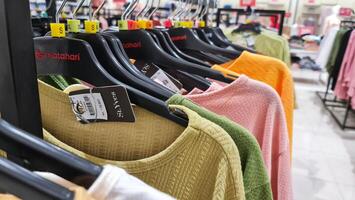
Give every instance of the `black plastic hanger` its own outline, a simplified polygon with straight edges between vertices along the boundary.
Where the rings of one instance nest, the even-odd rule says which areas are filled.
[[[175,29],[170,29],[168,32],[174,43],[179,49],[186,49],[196,51],[202,51],[219,55],[218,54],[231,59],[234,59],[240,55],[240,52],[232,50],[225,49],[218,47],[210,45],[202,41],[195,35],[191,29],[183,28],[173,28]]]
[[[74,193],[63,187],[47,180],[32,172],[21,167],[10,161],[0,157],[0,193],[11,194],[19,198],[26,200],[26,199],[57,200],[70,200],[74,199]]]
[[[256,53],[255,51],[249,48],[244,47],[236,44],[234,44],[230,41],[228,39],[224,34],[222,30],[218,27],[212,27],[214,28],[207,27],[202,30],[208,35],[210,39],[214,44],[223,48],[231,47],[239,51],[247,51],[252,53]]]
[[[79,177],[90,177],[94,179],[99,176],[102,170],[102,167],[73,155],[66,151],[56,147],[28,133],[17,128],[3,120],[0,120],[0,148],[13,158],[17,158],[16,163],[27,168],[27,169],[39,171],[45,171],[53,173],[65,179],[70,180]],[[18,150],[14,152],[14,148],[21,148],[20,154]]]
[[[222,73],[204,67],[193,63],[188,62],[184,60],[175,58],[162,50],[154,41],[150,35],[146,31],[142,30],[132,30],[130,31],[110,32],[119,38],[124,45],[127,54],[134,59],[141,60],[154,63],[163,68],[172,68],[183,71],[191,73],[221,81],[229,83],[233,81],[224,77]]]
[[[187,61],[203,66],[209,67],[210,68],[211,66],[207,64],[202,61],[191,56],[186,54],[176,47],[172,40],[171,39],[167,31],[167,28],[166,30],[162,30],[162,32],[167,41],[170,46],[179,56]]]
[[[150,83],[145,81],[133,75],[124,68],[117,60],[111,50],[108,44],[103,36],[99,34],[78,33],[78,34],[73,35],[73,37],[87,41],[93,49],[97,58],[104,68],[115,78],[133,87],[153,96],[165,101],[171,97],[174,93],[167,89],[162,86],[157,86],[157,84],[147,84]]]
[[[193,30],[201,40],[211,45],[215,45],[210,39],[202,29],[197,28],[193,28]]]
[[[185,72],[176,70],[172,70],[168,71],[170,72],[169,74],[177,79],[183,84],[184,88],[190,91],[191,90],[195,87],[196,87],[202,90],[206,90],[210,87],[211,83],[206,79],[195,77],[198,75],[189,74]],[[182,59],[171,47],[167,41],[164,35],[160,30],[153,29],[148,31],[153,34],[159,39],[162,49],[166,52],[172,56],[176,57],[174,58]],[[165,72],[167,72],[166,69]]]
[[[101,34],[106,40],[111,50],[115,57],[126,70],[130,73],[148,84],[155,86],[156,88],[160,88],[162,90],[167,90],[168,92],[172,92],[161,85],[157,83],[151,79],[147,77],[143,74],[132,64],[130,60],[126,59],[126,56],[123,55],[121,51],[121,47],[119,46],[120,42],[118,38],[108,33],[104,33],[102,34]]]
[[[34,39],[36,52],[42,56],[37,56],[36,62],[37,66],[37,71],[39,75],[48,75],[52,74],[57,75],[61,75],[69,77],[74,77],[87,82],[96,86],[120,85],[126,87],[131,102],[150,111],[173,121],[183,126],[187,126],[188,122],[186,118],[180,117],[170,112],[164,101],[158,99],[123,83],[117,80],[108,73],[101,65],[97,59],[95,54],[88,42],[82,40],[70,38],[60,38],[43,37]],[[72,55],[74,59],[66,60],[59,60],[54,58],[48,57],[48,53],[60,53],[60,55]]]
[[[235,33],[249,31],[259,34],[261,33],[261,27],[260,23],[250,23],[246,24],[239,24],[238,28],[237,28],[231,32]]]

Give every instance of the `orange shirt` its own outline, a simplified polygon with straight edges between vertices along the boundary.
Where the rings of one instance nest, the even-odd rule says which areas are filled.
[[[220,65],[226,69],[230,70],[239,74],[244,74],[251,78],[265,83],[269,85],[275,89],[280,96],[285,112],[286,117],[289,136],[290,148],[292,153],[293,119],[294,99],[294,86],[291,72],[285,63],[277,59],[271,57],[250,53],[245,51],[236,59],[228,62],[224,64]],[[219,68],[214,68],[217,70]]]
[[[213,65],[211,68],[220,72],[227,78],[229,78],[233,80],[237,79],[237,78],[241,75],[235,72],[225,68],[219,65]]]

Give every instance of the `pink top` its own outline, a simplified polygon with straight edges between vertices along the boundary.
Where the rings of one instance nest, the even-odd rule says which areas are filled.
[[[338,78],[334,92],[337,97],[341,99],[347,99],[350,97],[354,97],[355,95],[355,42],[355,31],[352,31],[343,60]],[[351,104],[353,109],[355,109],[355,98],[352,98]]]
[[[271,182],[273,194],[275,200],[292,200],[292,187],[291,172],[288,135],[285,116],[280,98],[274,89],[267,85],[258,81],[253,80],[244,75],[242,75],[232,83],[224,86],[219,83],[214,82],[209,89],[203,92],[197,88],[185,96],[194,102],[218,114],[226,116],[249,130],[256,138],[262,150],[264,160]]]

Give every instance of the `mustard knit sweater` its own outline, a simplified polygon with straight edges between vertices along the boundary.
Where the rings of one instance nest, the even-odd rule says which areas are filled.
[[[107,122],[103,123],[82,124],[76,121],[75,117],[71,110],[68,95],[46,84],[39,82],[40,99],[42,112],[43,126],[48,132],[44,133],[45,139],[50,142],[79,156],[98,164],[112,164],[123,168],[133,175],[139,178],[148,184],[179,199],[205,200],[210,199],[232,199],[241,200],[245,198],[242,173],[238,149],[229,135],[219,126],[200,116],[195,112],[183,106],[171,106],[171,108],[179,109],[186,113],[189,119],[188,127],[182,127],[170,121],[137,106],[134,107],[136,118],[136,123]]]

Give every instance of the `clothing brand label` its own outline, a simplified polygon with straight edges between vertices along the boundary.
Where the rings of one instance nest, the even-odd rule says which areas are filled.
[[[135,48],[141,48],[142,44],[141,46],[141,42],[133,42],[131,43],[123,43],[123,47],[126,49]]]
[[[171,37],[171,40],[174,41],[182,41],[187,40],[187,36],[185,35],[181,35],[183,36],[175,36]]]
[[[89,89],[80,90],[69,93],[69,96],[73,111],[78,121],[83,123],[102,122],[108,121],[131,122],[135,122],[135,117],[133,109],[126,90],[123,86],[110,86],[108,87],[101,87]]]
[[[159,67],[152,63],[144,63],[136,60],[135,65],[141,72],[154,81],[162,85],[168,89],[176,93],[180,93],[180,92],[183,87],[181,83],[177,80],[166,73],[161,69]]]
[[[39,50],[35,50],[35,56],[37,60],[50,59],[60,60],[69,61],[80,61],[80,53],[75,54],[77,53],[70,54],[66,53],[54,52],[44,52]]]

